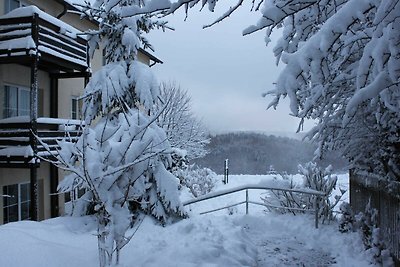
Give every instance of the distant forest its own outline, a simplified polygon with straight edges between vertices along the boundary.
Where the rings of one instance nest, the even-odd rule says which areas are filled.
[[[192,162],[202,167],[207,167],[219,174],[223,174],[224,166],[224,160],[229,158],[229,174],[267,174],[270,170],[271,166],[278,172],[286,172],[289,174],[294,174],[298,172],[298,165],[311,161],[313,159],[316,146],[311,143],[285,137],[279,137],[255,133],[243,133],[230,133],[211,136],[210,142],[206,149],[210,152],[205,157],[193,160]],[[330,153],[327,158],[318,162],[323,166],[332,165],[335,171],[342,171],[346,170],[346,161],[341,158],[335,153]]]

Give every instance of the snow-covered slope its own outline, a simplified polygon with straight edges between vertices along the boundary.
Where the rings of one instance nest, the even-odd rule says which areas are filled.
[[[313,226],[313,218],[309,216],[278,215],[270,213],[265,213],[258,209],[250,208],[250,215],[245,216],[240,208],[232,216],[225,211],[218,214],[197,215],[194,206],[191,218],[165,227],[158,225],[150,218],[145,218],[132,240],[122,251],[121,266],[156,267],[163,266],[167,267],[256,266],[311,266],[334,266],[359,267],[370,266],[367,255],[362,251],[362,243],[357,233],[345,234],[338,233],[336,224],[322,225],[317,231]],[[76,266],[91,267],[98,266],[96,232],[96,225],[92,217],[75,218],[61,217],[41,222],[17,222],[0,226],[0,250],[3,254],[0,258],[0,266],[15,267],[37,266],[66,267]],[[236,186],[249,182],[254,183],[273,178],[270,176],[231,176],[229,185],[220,185],[219,189]],[[197,203],[204,209],[221,204],[218,199],[213,203]],[[250,197],[257,198],[256,190]],[[342,182],[347,179],[343,176]]]

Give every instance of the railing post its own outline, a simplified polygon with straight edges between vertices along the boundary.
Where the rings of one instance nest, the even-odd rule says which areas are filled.
[[[246,189],[246,216],[248,213],[249,200],[248,189]]]
[[[316,194],[315,199],[315,228],[318,229],[319,217],[319,198]]]

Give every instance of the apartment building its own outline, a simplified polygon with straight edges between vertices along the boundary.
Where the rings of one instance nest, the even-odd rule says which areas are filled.
[[[80,114],[81,104],[78,99],[82,92],[92,73],[99,69],[103,63],[102,50],[97,50],[94,57],[90,59],[87,52],[87,43],[83,31],[96,28],[96,22],[80,19],[77,9],[65,0],[0,0],[0,153],[0,224],[26,219],[41,220],[62,215],[64,208],[64,197],[56,193],[57,186],[64,173],[38,157],[52,158],[57,147],[57,140],[67,135],[71,138],[78,138],[81,127]],[[163,62],[141,48],[138,55],[140,61],[149,65]],[[35,136],[39,136],[44,143],[38,142]]]

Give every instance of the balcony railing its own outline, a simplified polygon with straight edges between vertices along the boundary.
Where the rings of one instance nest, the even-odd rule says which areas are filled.
[[[39,55],[40,61],[43,68],[53,69],[71,72],[75,70],[82,72],[88,71],[88,62],[87,41],[81,35],[82,33],[69,25],[53,17],[34,6],[30,6],[17,9],[7,14],[0,17],[0,62],[21,62],[28,60],[33,55]]]
[[[37,121],[37,137],[32,133],[32,126],[29,120],[29,117],[23,116],[25,117],[17,117],[0,120],[0,167],[24,167],[28,168],[34,163],[33,159],[37,156],[45,158],[54,158],[57,154],[60,148],[57,142],[66,139],[73,141],[77,140],[81,134],[83,122],[78,120],[57,119],[49,118],[38,118]],[[37,154],[35,155],[33,146],[37,146]],[[37,138],[38,136],[40,140],[39,143]]]

